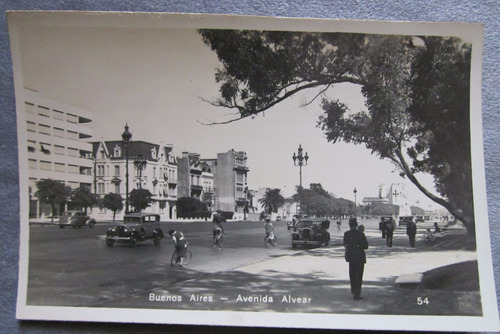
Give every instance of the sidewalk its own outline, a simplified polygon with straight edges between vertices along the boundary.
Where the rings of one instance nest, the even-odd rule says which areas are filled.
[[[348,273],[348,265],[344,259],[344,247],[337,245],[332,247],[295,251],[285,255],[277,253],[267,260],[243,266],[231,271],[216,272],[211,274],[190,271],[189,266],[182,269],[186,275],[186,280],[169,286],[162,283],[162,277],[157,277],[153,284],[156,288],[137,293],[122,300],[116,300],[98,306],[127,307],[196,310],[297,312],[307,313],[417,315],[479,315],[481,311],[479,292],[444,289],[426,289],[423,285],[409,286],[400,286],[394,282],[402,274],[423,273],[436,268],[460,262],[476,260],[476,252],[463,250],[412,249],[407,246],[386,247],[379,234],[373,232],[367,236],[371,244],[368,250],[363,282],[363,300],[357,302],[351,297]],[[156,302],[149,300],[150,296],[165,298],[172,296],[182,296],[182,302]],[[418,305],[418,299],[427,298],[431,303],[424,305]],[[408,241],[400,237],[397,241],[401,244]]]

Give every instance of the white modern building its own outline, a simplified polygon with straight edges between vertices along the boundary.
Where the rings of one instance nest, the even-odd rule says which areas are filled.
[[[51,215],[51,209],[49,205],[41,203],[34,195],[37,190],[36,182],[45,179],[51,179],[60,181],[73,189],[83,186],[91,187],[92,181],[92,145],[86,139],[92,137],[92,131],[87,125],[92,119],[91,112],[41,96],[38,92],[28,89],[24,89],[25,102],[24,106],[26,118],[29,179],[30,213],[30,218],[43,218]],[[61,206],[58,213],[61,213],[65,208]]]

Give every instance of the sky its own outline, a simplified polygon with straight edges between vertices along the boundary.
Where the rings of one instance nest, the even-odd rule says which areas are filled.
[[[43,96],[91,111],[94,119],[89,125],[93,131],[92,141],[107,140],[120,140],[126,123],[133,136],[132,140],[172,144],[176,156],[185,151],[200,153],[201,158],[215,158],[217,154],[232,149],[248,153],[248,188],[256,190],[262,187],[280,188],[285,196],[291,196],[299,182],[299,167],[294,166],[292,156],[300,144],[310,157],[307,166],[302,167],[302,183],[306,188],[311,183],[321,183],[324,189],[336,196],[354,201],[353,189],[357,188],[357,203],[363,198],[377,196],[379,184],[405,183],[409,196],[409,206],[420,202],[420,207],[428,210],[437,206],[420,193],[413,184],[401,178],[392,164],[371,154],[365,147],[342,143],[328,143],[323,133],[316,125],[322,111],[317,100],[305,107],[314,95],[314,91],[301,93],[258,116],[225,125],[205,125],[201,123],[219,122],[231,117],[231,111],[213,106],[205,101],[217,99],[218,87],[214,78],[215,69],[220,66],[217,56],[202,41],[194,29],[174,29],[113,27],[59,26],[55,25],[29,26],[21,28],[19,34],[23,82],[25,87],[36,90]],[[338,98],[355,112],[364,109],[364,101],[358,86],[343,83],[328,91],[330,97]],[[423,183],[432,190],[432,178],[428,175],[423,178]]]

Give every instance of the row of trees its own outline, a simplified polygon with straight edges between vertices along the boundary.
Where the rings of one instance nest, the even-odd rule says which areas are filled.
[[[297,193],[292,196],[292,201],[301,203],[301,211],[311,216],[323,217],[332,216],[345,216],[358,214],[382,216],[389,215],[399,215],[400,207],[395,205],[377,202],[373,202],[372,204],[355,206],[355,203],[349,200],[341,198],[337,198],[323,188],[320,183],[311,183],[309,189],[297,187]],[[281,190],[276,188],[272,189],[270,187],[259,201],[265,212],[269,214],[278,212],[278,210],[285,202],[285,198],[280,194]],[[417,207],[411,207],[411,215],[424,215],[424,210]]]
[[[217,54],[221,64],[214,77],[220,85],[220,97],[209,103],[234,111],[234,118],[213,124],[224,124],[255,116],[269,110],[298,93],[311,89],[315,90],[312,102],[319,100],[324,112],[317,125],[325,132],[327,141],[334,143],[340,141],[364,146],[374,154],[393,163],[402,177],[407,178],[427,197],[445,208],[463,223],[471,236],[476,237],[473,210],[470,140],[470,82],[472,45],[454,37],[304,32],[229,30],[199,30],[203,42]],[[347,105],[328,96],[329,89],[336,84],[354,84],[361,88],[367,110],[349,110]],[[428,173],[434,177],[434,187],[438,195],[419,182],[420,173]]]
[[[57,207],[65,203],[74,209],[80,209],[86,212],[88,208],[98,205],[100,207],[107,208],[113,212],[113,221],[117,211],[118,212],[123,209],[123,197],[119,194],[111,193],[107,194],[102,197],[92,193],[89,187],[83,186],[73,189],[61,182],[51,179],[40,180],[36,183],[37,189],[34,195],[42,202],[51,205],[51,220],[53,223],[53,217],[57,215]],[[141,211],[150,206],[152,199],[152,195],[149,190],[143,189],[133,189],[129,195],[129,202],[135,211]]]

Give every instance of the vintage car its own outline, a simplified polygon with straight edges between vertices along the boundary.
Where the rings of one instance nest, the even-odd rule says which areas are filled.
[[[288,222],[287,223],[287,229],[289,230],[295,227],[295,229],[298,225],[298,221],[299,223],[300,219],[307,218],[309,217],[305,214],[296,214],[292,216],[292,220]]]
[[[87,226],[91,228],[96,224],[95,219],[89,217],[84,211],[72,210],[67,210],[63,214],[59,219],[58,225],[61,229],[67,226],[70,226],[74,228],[80,228],[83,226]]]
[[[147,240],[152,240],[157,247],[160,243],[160,240],[165,236],[160,228],[160,218],[159,214],[145,213],[131,213],[125,215],[122,223],[118,224],[112,228],[108,229],[105,237],[106,245],[110,247],[114,245],[115,242],[128,242],[131,246],[135,246],[137,242]]]
[[[407,222],[413,221],[413,216],[402,216],[399,218],[399,222],[398,224],[399,226],[406,225],[409,223]]]
[[[299,245],[318,246],[325,246],[329,245],[330,239],[330,234],[328,231],[331,222],[327,219],[321,219],[317,218],[313,219],[309,218],[303,218],[297,222],[295,230],[292,234],[292,247],[294,248]]]

